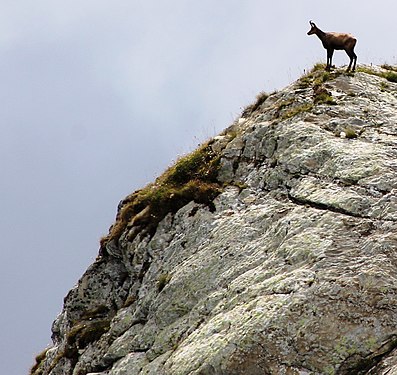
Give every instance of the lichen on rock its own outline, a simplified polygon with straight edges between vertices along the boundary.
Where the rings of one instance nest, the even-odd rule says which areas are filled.
[[[53,324],[53,345],[38,356],[32,375],[128,375],[289,374],[293,375],[342,374],[390,374],[397,370],[396,250],[397,246],[397,129],[397,84],[392,80],[392,67],[361,67],[356,74],[329,73],[316,66],[314,70],[281,91],[260,96],[230,128],[172,166],[156,182],[126,198],[120,205],[116,222],[102,242],[100,255],[65,298],[64,308]],[[355,137],[340,136],[353,129]]]

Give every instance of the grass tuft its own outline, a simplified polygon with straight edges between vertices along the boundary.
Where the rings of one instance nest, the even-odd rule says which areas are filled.
[[[385,63],[386,64],[381,65],[381,68],[385,69],[385,70],[397,72],[397,66],[390,65]]]
[[[167,272],[160,274],[160,275],[158,279],[157,286],[158,291],[161,292],[170,281],[172,277],[168,272]]]
[[[336,70],[332,72],[325,71],[325,66],[327,65],[321,63],[317,63],[308,73],[304,75],[299,79],[297,83],[299,88],[303,89],[312,87],[313,86],[317,86],[334,79],[344,73],[344,72],[340,70]]]
[[[377,76],[383,78],[384,78],[390,82],[397,83],[397,67],[390,66],[390,65],[385,64],[381,66],[385,71],[377,71],[368,67],[359,67],[356,71],[360,72]]]
[[[297,116],[298,114],[308,112],[313,109],[313,104],[311,103],[307,103],[293,107],[287,111],[284,112],[280,117],[281,120],[284,120]]]
[[[390,82],[392,82],[397,83],[397,72],[392,71],[388,71],[388,72],[384,74],[384,78],[385,78]]]
[[[88,344],[97,340],[105,333],[109,330],[110,326],[110,319],[97,319],[99,320],[88,321],[84,321],[73,326],[70,330],[66,337],[68,346],[79,349],[85,348]]]
[[[35,363],[30,370],[30,375],[37,375],[42,374],[42,370],[40,370],[40,368],[46,357],[47,351],[48,353],[49,348],[47,348],[45,349],[35,357]]]
[[[169,213],[173,213],[191,201],[208,205],[212,208],[213,201],[223,188],[217,180],[220,158],[212,149],[208,142],[190,154],[179,159],[174,165],[169,168],[153,183],[127,197],[120,205],[115,224],[111,228],[109,234],[101,239],[101,249],[104,250],[107,243],[112,240],[117,242],[125,230],[135,228],[131,231],[129,240],[133,239],[139,232],[143,231],[152,235],[157,227],[158,223]]]
[[[322,104],[335,105],[337,104],[332,97],[331,93],[322,85],[321,84],[319,85],[315,85],[313,88],[313,98],[314,104]]]
[[[243,111],[241,117],[245,118],[249,116],[257,110],[266,100],[266,99],[271,95],[267,93],[263,91],[264,92],[260,92],[256,97],[256,101],[252,104],[247,106]]]
[[[349,126],[345,128],[344,131],[346,138],[350,139],[354,139],[358,137],[358,135],[354,128],[353,128]]]

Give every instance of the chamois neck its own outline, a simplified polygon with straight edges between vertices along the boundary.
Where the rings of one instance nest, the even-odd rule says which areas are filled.
[[[326,33],[321,30],[322,29],[317,28],[315,33],[322,42],[324,38]]]

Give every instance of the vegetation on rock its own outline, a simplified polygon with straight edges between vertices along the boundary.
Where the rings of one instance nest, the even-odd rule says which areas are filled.
[[[380,69],[375,69],[371,67],[365,66],[360,67],[356,70],[359,72],[374,75],[379,77],[384,78],[390,82],[397,83],[397,67],[396,67],[389,65],[385,64],[380,67],[384,70],[382,71],[378,70]]]
[[[350,73],[345,73],[341,70],[327,71],[325,69],[325,64],[317,63],[310,71],[302,76],[297,82],[298,87],[302,89],[321,85],[326,82],[332,80],[336,78],[342,74],[352,74]]]
[[[158,282],[157,287],[159,292],[161,292],[164,288],[170,281],[172,277],[168,272],[166,272],[159,275]]]
[[[37,375],[41,374],[40,367],[43,362],[45,359],[49,348],[47,348],[45,349],[35,357],[35,363],[32,367],[30,371],[30,374],[33,375]]]
[[[266,99],[271,95],[266,92],[263,91],[256,96],[256,101],[250,105],[249,105],[244,109],[242,113],[242,117],[247,117],[249,116],[260,108],[260,107],[266,100]]]
[[[192,200],[196,202],[211,206],[213,199],[222,191],[222,187],[217,180],[217,174],[220,157],[211,147],[211,142],[208,142],[190,154],[181,158],[153,183],[127,197],[121,204],[115,223],[111,228],[109,234],[100,241],[102,247],[112,240],[116,242],[127,227],[135,227],[132,237],[142,230],[152,234],[160,221],[170,212],[174,212]]]

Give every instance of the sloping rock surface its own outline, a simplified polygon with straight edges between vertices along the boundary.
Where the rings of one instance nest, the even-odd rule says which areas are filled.
[[[53,324],[53,345],[41,355],[31,373],[58,375],[150,375],[325,374],[397,374],[397,85],[380,76],[385,71],[377,66],[350,75],[340,72],[329,74],[320,70],[308,75],[281,91],[264,97],[245,111],[240,119],[209,144],[220,156],[218,180],[225,188],[214,200],[212,207],[192,201],[175,212],[170,212],[158,225],[154,234],[143,231],[130,236],[135,227],[127,226],[119,239],[104,245],[101,254],[66,297],[63,310]]]

